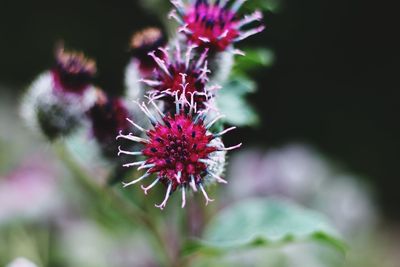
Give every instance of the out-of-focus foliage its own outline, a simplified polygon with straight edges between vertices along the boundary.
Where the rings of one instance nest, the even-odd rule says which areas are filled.
[[[345,246],[340,236],[329,223],[327,219],[319,214],[310,210],[306,210],[296,205],[284,201],[264,199],[250,199],[230,206],[218,214],[207,226],[205,230],[203,240],[192,243],[190,249],[200,250],[205,253],[214,253],[223,252],[227,253],[234,249],[241,249],[261,246],[272,247],[279,245],[284,246],[293,242],[308,241],[313,241],[324,242],[340,252],[345,251]]]
[[[254,0],[250,1],[247,1],[244,5],[244,9],[252,10],[256,9],[260,9],[264,11],[277,12],[278,12],[282,5],[282,0]]]
[[[220,98],[217,98],[217,105],[223,114],[225,114],[225,121],[230,124],[234,125],[243,126],[251,126],[255,125],[259,122],[259,118],[257,114],[251,104],[247,102],[245,98],[247,94],[255,92],[256,86],[254,82],[248,79],[243,76],[239,76],[229,80],[218,93]]]
[[[227,81],[225,81],[222,87],[218,92],[217,105],[221,112],[226,115],[225,121],[230,124],[240,126],[258,126],[260,119],[258,114],[252,105],[247,99],[247,95],[257,92],[257,84],[249,78],[248,73],[254,70],[271,66],[274,61],[274,55],[270,50],[259,48],[248,48],[244,50],[245,56],[236,56],[232,72]]]
[[[270,50],[262,48],[248,48],[243,50],[246,56],[237,56],[235,61],[235,65],[233,71],[235,74],[239,74],[244,75],[250,71],[256,70],[261,67],[269,67],[273,65],[275,59],[274,57],[274,53]]]

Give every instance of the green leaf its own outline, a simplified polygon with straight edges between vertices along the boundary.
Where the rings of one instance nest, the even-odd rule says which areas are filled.
[[[269,11],[274,13],[279,11],[281,7],[282,1],[280,0],[254,0],[250,1],[247,1],[244,5],[243,9],[248,12],[256,9],[260,9],[264,11]]]
[[[223,253],[232,249],[257,247],[260,246],[273,246],[279,244],[288,244],[296,242],[311,240],[328,244],[340,251],[345,253],[346,247],[340,236],[336,231],[329,223],[325,217],[318,213],[284,201],[264,199],[250,199],[235,204],[227,208],[218,214],[208,225],[205,230],[203,239],[191,243],[187,248],[187,252],[192,252],[200,250],[204,253],[213,254],[218,254]]]
[[[240,126],[253,126],[259,123],[259,118],[253,107],[247,101],[245,98],[246,94],[256,92],[256,84],[252,81],[242,76],[238,76],[228,81],[218,93],[217,101],[217,105],[220,110],[222,114],[225,114],[225,122],[233,125]]]
[[[251,49],[243,49],[244,53],[245,51],[245,56],[240,56],[236,57],[236,63],[235,61],[234,71],[238,73],[244,73],[260,67],[266,67],[271,66],[274,62],[274,53],[270,50],[262,48],[253,49],[255,48]]]

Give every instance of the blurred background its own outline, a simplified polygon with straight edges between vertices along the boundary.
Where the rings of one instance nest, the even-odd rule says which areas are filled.
[[[244,42],[243,46],[260,46],[269,48],[274,54],[274,65],[254,71],[251,76],[258,82],[258,92],[248,97],[262,117],[258,128],[241,128],[238,135],[229,135],[227,143],[233,143],[240,138],[248,149],[257,146],[257,150],[248,150],[244,156],[268,160],[270,166],[282,166],[279,158],[287,156],[294,162],[316,157],[316,161],[329,162],[329,168],[318,165],[317,170],[337,170],[338,175],[327,175],[332,179],[350,181],[351,185],[345,184],[342,188],[362,189],[362,197],[368,218],[378,223],[382,236],[390,235],[386,252],[396,251],[400,213],[399,174],[400,128],[398,124],[400,90],[398,75],[398,26],[396,19],[395,9],[375,1],[349,0],[336,1],[326,0],[281,0],[278,11],[265,13],[266,31]],[[97,61],[99,71],[96,82],[111,94],[118,95],[122,93],[124,69],[129,60],[128,51],[129,36],[147,25],[162,26],[159,16],[141,10],[139,1],[129,0],[110,1],[86,0],[52,1],[48,0],[24,1],[1,0],[0,11],[0,177],[18,176],[22,172],[37,172],[41,178],[44,171],[48,177],[44,190],[48,193],[35,192],[40,195],[54,199],[52,187],[61,183],[53,181],[51,173],[58,167],[41,166],[32,161],[41,157],[53,160],[46,144],[41,144],[39,150],[19,121],[16,106],[23,91],[38,74],[52,66],[54,44],[61,39],[70,47],[83,50]],[[55,193],[57,199],[50,208],[45,198],[39,201],[44,207],[36,209],[38,213],[48,210],[59,210],[63,203],[61,194]],[[73,229],[75,235],[85,231],[86,224]],[[283,184],[278,192],[292,195]],[[12,230],[21,236],[28,236],[14,226]],[[2,186],[0,190],[0,202],[5,202],[2,195],[6,187]],[[64,232],[67,246],[72,237]],[[261,170],[261,166],[249,166],[254,170]],[[0,210],[0,222],[2,217],[7,211]],[[265,192],[275,192],[270,186]],[[311,187],[312,182],[301,180]],[[104,239],[105,248],[111,245]],[[362,219],[355,224],[364,224]],[[298,202],[307,202],[301,198]],[[389,229],[394,232],[385,233]]]

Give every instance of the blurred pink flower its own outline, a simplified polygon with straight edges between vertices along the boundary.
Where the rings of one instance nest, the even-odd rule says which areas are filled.
[[[61,203],[61,198],[60,193],[57,189],[57,184],[55,171],[50,165],[50,161],[43,159],[42,155],[35,155],[36,159],[42,158],[40,162],[37,160],[31,160],[29,163],[25,162],[19,167],[8,175],[4,177],[0,178],[0,223],[19,218],[29,219],[42,218],[46,218],[60,207]]]
[[[358,177],[344,173],[311,148],[304,145],[289,145],[280,149],[271,150],[266,153],[258,150],[249,150],[238,153],[231,159],[231,164],[227,175],[229,183],[229,199],[237,200],[248,197],[260,196],[273,197],[283,197],[326,214],[343,233],[353,233],[373,226],[377,218],[376,210],[369,191]]]
[[[17,258],[14,260],[5,267],[37,267],[37,265],[28,260],[24,258]]]

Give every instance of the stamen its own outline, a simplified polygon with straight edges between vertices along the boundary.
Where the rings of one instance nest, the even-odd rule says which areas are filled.
[[[245,32],[241,32],[239,36],[232,41],[237,42],[243,40],[264,30],[265,28],[265,26],[260,26],[254,29],[251,29]]]
[[[185,12],[184,11],[184,5],[182,1],[183,0],[171,0],[171,2],[175,7],[180,15],[183,16]]]
[[[126,120],[139,130],[143,132],[147,131],[146,130],[132,121],[131,119],[127,118],[126,119]]]
[[[185,188],[185,186],[180,187],[183,189],[181,189],[182,191],[182,206],[180,207],[184,208],[186,204]]]
[[[196,92],[189,92],[190,96],[191,96],[189,106],[189,114],[193,114],[194,106],[194,96]]]
[[[206,37],[198,37],[198,39],[206,43],[209,43],[210,41],[210,39]]]
[[[150,114],[152,113],[147,113],[146,109],[144,107],[143,108],[144,104],[143,102],[143,106],[138,102],[136,101],[132,101],[136,104],[137,104],[142,111],[148,118],[153,125],[156,125],[157,124],[157,120],[154,118],[155,117]]]
[[[141,186],[142,190],[144,190],[144,192],[147,196],[147,192],[152,188],[159,182],[160,178],[156,178],[158,179],[154,179],[156,180],[152,182],[149,186],[145,187],[142,185]]]
[[[178,28],[178,32],[180,33],[184,33],[188,35],[193,35],[193,31],[192,31],[188,28],[188,24],[185,24],[183,25]]]
[[[203,110],[205,111],[201,110],[203,111],[198,112],[197,116],[195,117],[194,124],[197,124],[200,119],[202,119],[203,120],[207,115],[208,110]]]
[[[209,197],[207,194],[207,193],[204,188],[202,184],[199,184],[201,190],[206,200],[206,206],[210,203],[208,202],[212,202],[215,200],[210,198]]]
[[[181,17],[179,17],[175,9],[171,10],[171,11],[168,16],[169,19],[173,18],[174,19],[180,24],[183,25],[184,23],[184,22]]]
[[[216,164],[218,163],[209,159],[199,159],[198,161],[207,165],[211,165]]]
[[[227,184],[228,182],[224,179],[219,176],[218,176],[210,171],[207,171],[208,174],[215,178],[218,183],[220,183]]]
[[[162,118],[166,117],[165,116],[165,115],[154,102],[154,100],[158,99],[156,98],[154,98],[150,99],[149,97],[145,96],[145,97],[149,98],[149,102],[148,103],[152,104],[155,109],[157,112],[161,117]]]
[[[151,87],[154,87],[162,85],[162,82],[161,81],[157,81],[145,79],[140,79],[139,82],[142,82]]]
[[[132,133],[127,134],[129,135],[124,135],[123,136],[122,131],[120,131],[118,136],[116,138],[117,140],[121,138],[129,140],[136,142],[143,143],[150,143],[150,141],[146,139],[132,135]]]
[[[192,175],[190,175],[191,178],[190,185],[195,193],[196,191],[197,193],[197,189],[194,176]]]
[[[170,77],[172,77],[172,76],[169,71],[166,65],[164,60],[161,59],[155,55],[155,51],[153,51],[147,54],[152,57],[160,68]]]
[[[135,162],[129,163],[123,165],[123,167],[129,167],[142,165],[146,163],[146,161],[139,161]]]
[[[172,187],[172,183],[169,183],[165,197],[162,203],[158,205],[155,205],[156,207],[161,209],[162,210],[164,209],[166,205],[169,198]]]
[[[260,21],[263,17],[262,13],[258,10],[253,13],[254,14],[244,16],[244,18],[238,22],[239,23],[235,26],[238,28],[240,28],[245,25],[255,21]]]
[[[245,56],[246,55],[245,52],[239,49],[234,49],[233,52],[234,56],[235,55]]]
[[[152,123],[154,122],[155,124],[160,123],[162,123],[162,121],[157,120],[152,114],[150,110],[148,108],[144,103],[143,101],[142,106],[142,110],[150,119]]]
[[[212,135],[215,137],[219,137],[237,128],[238,127],[233,126],[235,127],[231,127],[220,132]]]
[[[149,102],[154,102],[154,101],[164,97],[167,95],[163,93],[158,93],[158,91],[156,91],[155,94],[151,95],[149,98]]]
[[[180,171],[179,170],[176,176],[176,178],[179,185],[181,182],[180,178],[181,179],[182,172]]]
[[[217,40],[221,40],[227,37],[227,36],[229,32],[229,30],[225,30],[220,36],[218,36]]]
[[[168,52],[169,48],[167,47],[160,47],[157,49],[163,53],[166,60],[169,60],[169,54]]]
[[[144,179],[150,175],[150,173],[145,173],[144,175],[139,178],[128,183],[124,183],[124,182],[122,183],[124,188],[126,187],[137,183]]]
[[[130,155],[135,156],[142,155],[142,152],[138,151],[140,152],[134,152],[126,151],[121,149],[121,146],[118,147],[119,152],[118,150],[118,156],[120,156],[122,154]]]
[[[206,48],[202,54],[201,55],[196,65],[196,70],[198,67],[199,69],[201,65],[202,65],[208,54],[209,48]]]
[[[206,125],[206,129],[208,129],[219,120],[225,117],[225,115],[220,115],[216,117],[216,118]]]
[[[233,146],[225,148],[226,147],[218,147],[218,150],[221,151],[230,151],[241,147],[242,145],[242,143],[239,144],[234,146]]]
[[[185,62],[186,70],[188,70],[190,61],[191,59],[191,53],[194,48],[197,48],[197,45],[190,45],[187,49],[186,56],[185,54],[186,60],[186,64]]]
[[[152,168],[156,166],[156,164],[148,164],[140,166],[137,170],[148,169]]]
[[[208,68],[208,61],[206,60],[204,64],[203,68],[200,69],[201,72],[198,78],[199,79],[203,82],[207,82],[209,80],[207,76],[208,73],[212,73],[211,72]]]
[[[175,100],[176,114],[180,115],[178,114],[180,114],[180,102],[178,98],[178,92],[175,92]]]

